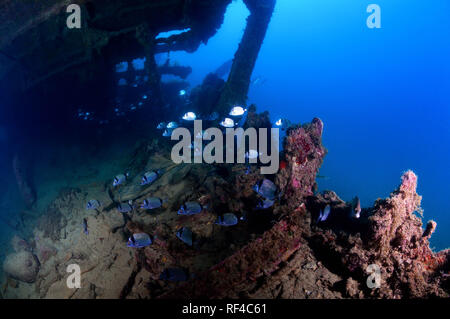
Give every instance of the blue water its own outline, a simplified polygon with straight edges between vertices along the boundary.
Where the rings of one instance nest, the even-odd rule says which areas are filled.
[[[253,74],[265,79],[263,84],[251,86],[249,102],[257,103],[259,110],[268,110],[274,116],[286,117],[295,122],[306,122],[317,116],[325,122],[323,142],[329,151],[320,173],[328,178],[319,180],[320,189],[333,189],[345,201],[358,194],[364,206],[369,206],[378,198],[384,198],[398,185],[402,172],[411,168],[419,177],[418,193],[423,195],[424,220],[437,220],[438,227],[431,241],[436,250],[450,246],[450,203],[447,199],[450,156],[450,41],[450,1],[438,0],[430,2],[397,0],[376,2],[381,8],[381,29],[369,29],[366,24],[368,1],[354,0],[337,1],[329,0],[279,0]],[[224,24],[216,36],[194,54],[171,53],[171,58],[192,66],[194,71],[188,80],[194,85],[200,83],[205,75],[233,56],[243,32],[248,11],[242,1],[235,1],[228,9]]]

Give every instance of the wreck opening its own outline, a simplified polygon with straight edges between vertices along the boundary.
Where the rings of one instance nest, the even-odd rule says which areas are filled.
[[[72,121],[79,108],[88,109],[82,104],[90,104],[90,113],[103,114],[107,113],[108,104],[117,104],[111,98],[117,89],[117,83],[130,84],[137,78],[124,77],[116,79],[112,71],[117,64],[127,61],[130,67],[138,59],[144,59],[144,69],[134,70],[143,72],[142,77],[146,77],[144,86],[148,92],[141,90],[139,94],[153,96],[151,110],[170,114],[177,101],[170,101],[172,93],[164,94],[161,90],[161,77],[175,76],[184,79],[191,73],[191,68],[172,64],[168,58],[162,66],[155,61],[155,55],[179,51],[195,52],[202,43],[206,44],[222,25],[230,0],[216,0],[207,4],[199,1],[188,2],[176,1],[169,5],[163,1],[150,4],[138,1],[134,4],[125,6],[121,3],[87,2],[81,4],[83,23],[82,29],[67,29],[64,19],[67,15],[62,5],[50,7],[34,8],[40,19],[32,20],[27,29],[15,33],[11,32],[4,40],[0,48],[2,53],[2,67],[0,75],[10,80],[1,82],[0,93],[6,103],[2,111],[2,118],[14,131],[14,123],[21,122],[25,128],[32,127],[33,119],[64,130]],[[237,80],[249,82],[251,74],[247,72],[236,77],[232,76],[219,91],[224,91],[212,106],[223,113],[225,106],[234,103],[223,101],[225,95],[231,94],[227,86]],[[250,1],[243,1],[255,17],[273,12],[274,1],[265,1],[257,5]],[[254,49],[247,49],[249,61],[255,61],[263,38]],[[259,19],[258,24],[258,34],[264,34],[268,24],[267,20]],[[187,84],[170,84],[179,91],[184,90]],[[27,6],[9,4],[8,9],[12,11]],[[20,136],[32,136],[31,132],[12,133]],[[4,32],[13,28],[13,23],[4,27]],[[35,33],[42,34],[38,41],[32,37]],[[241,103],[246,95],[247,87],[241,94]],[[238,53],[235,63],[240,63],[241,58]],[[35,101],[46,101],[41,105],[36,105]],[[51,29],[55,31],[50,34],[44,33]],[[131,73],[130,68],[122,74]],[[53,116],[43,116],[43,114],[53,114]],[[252,19],[247,23],[253,24]]]

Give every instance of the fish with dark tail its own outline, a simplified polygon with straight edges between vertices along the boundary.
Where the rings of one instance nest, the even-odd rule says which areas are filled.
[[[273,200],[276,198],[277,186],[271,181],[267,179],[263,179],[263,180],[253,186],[253,189],[261,196],[266,199]]]
[[[193,215],[201,213],[203,210],[207,209],[207,206],[206,205],[204,206],[196,202],[187,202],[183,204],[178,211],[178,215]]]
[[[151,198],[146,198],[141,205],[141,208],[144,209],[150,210],[160,208],[166,202],[165,198],[164,200],[156,197],[149,197]]]
[[[134,204],[133,206],[132,201],[128,201],[130,202],[123,203],[119,203],[117,206],[118,211],[122,213],[128,213],[133,211],[134,209]]]
[[[122,184],[127,181],[128,177],[129,177],[129,173],[124,173],[126,174],[120,174],[114,177],[113,184],[114,187],[116,187]]]
[[[177,238],[178,238],[182,241],[189,246],[192,246],[193,244],[193,235],[192,231],[188,228],[186,227],[182,227],[176,234]]]
[[[94,210],[97,212],[97,216],[100,212],[100,208],[102,205],[100,201],[94,199],[89,201],[88,202],[86,206],[86,210]]]
[[[127,243],[128,248],[129,247],[136,248],[142,248],[148,246],[152,244],[152,241],[149,235],[145,233],[137,233],[131,235]]]
[[[156,179],[162,175],[163,171],[164,170],[158,170],[154,171],[146,172],[143,176],[141,180],[141,184],[142,186],[147,185],[153,183]]]

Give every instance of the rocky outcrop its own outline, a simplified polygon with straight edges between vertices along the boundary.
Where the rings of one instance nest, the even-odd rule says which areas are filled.
[[[429,236],[423,231],[421,218],[419,214],[421,197],[416,193],[417,177],[411,170],[403,174],[400,186],[386,199],[377,201],[373,208],[363,209],[360,220],[351,217],[351,206],[335,197],[321,196],[315,201],[322,207],[326,204],[331,204],[331,212],[329,220],[314,227],[309,240],[310,245],[323,262],[339,273],[350,282],[353,291],[356,279],[362,295],[367,298],[375,297],[380,298],[411,298],[448,297],[448,276],[450,251],[446,250],[435,254],[429,247]],[[368,278],[373,270],[378,270],[380,281],[378,287],[371,287],[367,283]],[[317,211],[317,206],[310,204],[309,208]]]
[[[392,298],[411,297],[445,296],[445,292],[440,289],[441,272],[448,272],[449,265],[448,258],[450,254],[449,250],[436,254],[429,248],[429,239],[432,231],[424,232],[420,216],[421,210],[420,206],[421,198],[416,192],[417,184],[417,177],[412,171],[408,171],[403,174],[401,184],[398,189],[394,191],[388,199],[376,202],[373,213],[369,218],[369,231],[366,239],[366,256],[375,263],[379,264],[382,270],[384,284],[379,291],[373,292],[376,296]],[[436,222],[430,223],[432,229],[436,228]]]
[[[22,252],[13,253],[7,256],[4,262],[3,266],[3,270],[6,274],[14,279],[24,282],[29,283],[35,282],[40,266],[38,259],[31,253],[27,251],[20,251]]]

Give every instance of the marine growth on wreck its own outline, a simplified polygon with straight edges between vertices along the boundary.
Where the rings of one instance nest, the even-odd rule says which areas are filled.
[[[448,298],[450,293],[450,250],[430,244],[444,219],[442,234],[447,233],[448,217],[427,209],[421,194],[422,181],[427,194],[438,192],[426,170],[408,157],[396,160],[393,149],[408,151],[411,144],[418,145],[414,153],[428,152],[428,137],[418,137],[422,123],[414,124],[413,107],[405,91],[397,90],[396,102],[408,104],[409,112],[394,114],[396,106],[386,106],[393,112],[382,116],[395,118],[397,135],[387,137],[396,147],[377,139],[384,129],[381,122],[376,133],[364,131],[360,122],[371,117],[371,107],[349,103],[359,95],[369,95],[363,73],[348,73],[352,85],[361,85],[358,91],[345,92],[345,75],[313,61],[323,57],[351,68],[358,64],[336,48],[337,43],[318,44],[331,39],[314,28],[334,29],[333,21],[321,16],[336,9],[330,1],[322,0],[322,11],[311,1],[242,0],[108,1],[18,1],[0,0],[0,172],[0,299],[231,299],[377,299]],[[377,6],[361,12],[360,6],[347,5],[363,18],[357,28],[368,38],[376,32],[401,32],[388,22],[380,29],[383,7]],[[376,168],[367,163],[364,174],[357,173],[360,166],[375,156],[389,176],[387,181],[377,177]],[[324,25],[305,24],[303,13],[329,22]],[[391,73],[402,72],[389,64],[398,57],[394,51],[392,58],[384,57]],[[448,59],[438,78],[450,79]],[[411,127],[417,128],[414,142],[404,140]],[[327,109],[313,106],[321,98],[333,106]],[[374,48],[365,42],[354,51],[364,52]],[[348,131],[360,144],[343,142]],[[356,167],[345,171],[338,158]],[[424,95],[440,90],[421,88]],[[426,76],[410,71],[405,77]],[[441,100],[450,101],[447,89]],[[375,178],[383,190],[373,187]],[[298,51],[289,52],[294,42]],[[448,149],[448,137],[441,147]],[[390,4],[391,11],[402,6]],[[377,73],[364,76],[382,77]]]

